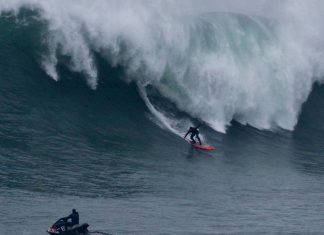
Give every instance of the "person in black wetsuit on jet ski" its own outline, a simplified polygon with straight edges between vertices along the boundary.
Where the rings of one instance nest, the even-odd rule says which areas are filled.
[[[63,219],[68,222],[66,222],[66,226],[69,227],[73,227],[74,225],[78,225],[79,223],[79,216],[78,212],[74,209],[73,209],[71,214]],[[67,220],[71,219],[71,222],[70,222]]]
[[[89,224],[85,223],[84,223],[80,225],[79,222],[79,214],[74,208],[69,216],[61,218],[48,228],[47,231],[50,235],[90,235],[89,231],[88,230]]]
[[[184,138],[186,138],[189,133],[191,133],[190,140],[191,138],[191,143],[193,144],[197,143],[196,142],[194,138],[195,136],[198,140],[200,145],[201,145],[201,141],[199,137],[199,132],[198,128],[202,125],[200,124],[196,127],[190,127],[188,131],[185,135]]]

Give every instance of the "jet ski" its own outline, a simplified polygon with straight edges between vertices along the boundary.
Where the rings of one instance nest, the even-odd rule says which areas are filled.
[[[89,227],[89,224],[85,223],[78,225],[80,224],[75,225],[72,227],[67,227],[66,224],[66,220],[63,218],[61,218],[48,228],[47,232],[51,235],[88,235],[90,234],[87,228]]]

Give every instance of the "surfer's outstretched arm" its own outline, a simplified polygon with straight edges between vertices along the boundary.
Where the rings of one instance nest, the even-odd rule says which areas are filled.
[[[187,136],[191,131],[189,129],[188,131],[185,135],[184,138],[188,137]]]
[[[201,126],[203,125],[201,123],[194,128],[197,129]]]

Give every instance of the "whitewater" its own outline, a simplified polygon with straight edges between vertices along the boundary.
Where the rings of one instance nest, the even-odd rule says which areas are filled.
[[[208,124],[217,131],[225,132],[232,120],[261,129],[274,130],[278,128],[293,130],[298,121],[302,105],[306,101],[314,83],[322,81],[323,69],[323,41],[321,32],[322,26],[321,1],[282,1],[274,18],[257,15],[245,15],[241,13],[194,13],[199,2],[190,2],[186,9],[182,10],[181,5],[186,3],[179,1],[105,1],[100,0],[88,1],[65,1],[15,0],[11,1],[0,1],[0,12],[14,12],[17,16],[22,8],[37,12],[35,17],[47,26],[42,43],[48,48],[39,58],[39,62],[48,75],[58,82],[60,78],[57,68],[62,56],[68,56],[67,66],[73,71],[82,73],[91,89],[96,89],[98,85],[98,71],[94,54],[99,54],[112,66],[121,66],[127,71],[125,81],[135,81],[144,98],[147,85],[154,86],[162,96],[167,98],[181,110],[187,112],[190,116]],[[164,126],[177,133],[180,128],[175,120],[168,116],[167,112],[159,111],[145,98],[148,106]]]

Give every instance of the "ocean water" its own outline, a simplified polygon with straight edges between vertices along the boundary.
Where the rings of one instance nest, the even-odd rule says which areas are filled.
[[[321,1],[288,1],[282,3],[276,17],[239,13],[180,11],[175,8],[186,2],[160,1],[60,1],[17,0],[0,2],[0,235],[42,235],[50,225],[76,208],[80,214],[80,221],[90,223],[90,230],[108,234],[324,234],[324,126],[322,122],[324,118],[323,55]],[[182,137],[190,126],[202,123],[200,130],[203,142],[215,146],[216,151],[206,152],[193,149]],[[191,2],[193,10],[199,2]]]

